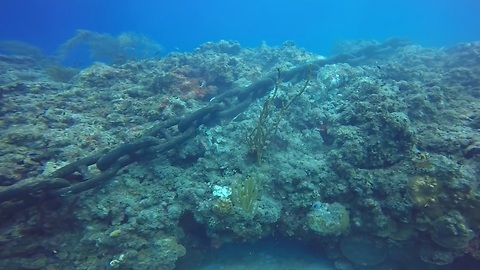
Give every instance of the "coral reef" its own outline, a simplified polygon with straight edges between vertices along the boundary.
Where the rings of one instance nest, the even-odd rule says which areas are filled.
[[[349,215],[346,209],[343,205],[336,203],[331,204],[323,203],[319,203],[319,205],[315,207],[308,213],[307,218],[307,224],[308,228],[314,231],[319,234],[324,235],[333,235],[338,236],[344,233],[348,230],[350,223]]]
[[[428,215],[437,216],[444,211],[445,207],[443,207],[439,197],[443,193],[442,188],[439,182],[436,178],[428,176],[413,176],[408,182],[408,194],[414,206],[420,209],[428,214]]]
[[[150,155],[125,168],[102,186],[82,193],[44,201],[16,214],[15,199],[0,203],[0,269],[174,269],[178,260],[188,260],[189,254],[219,247],[226,243],[252,241],[274,235],[292,237],[326,249],[339,269],[453,269],[458,262],[479,260],[480,192],[478,183],[480,110],[480,43],[458,44],[446,49],[429,49],[411,44],[384,47],[378,55],[367,49],[377,43],[354,42],[342,44],[341,53],[362,49],[364,53],[353,61],[331,62],[313,69],[309,80],[302,76],[278,81],[274,96],[259,96],[233,116],[198,127],[196,137],[161,155]],[[244,88],[264,76],[323,59],[288,42],[276,47],[243,48],[235,41],[209,42],[188,53],[171,53],[161,58],[150,56],[158,47],[139,37],[126,34],[116,37],[81,30],[77,35],[62,46],[64,55],[71,53],[77,43],[90,46],[95,60],[104,60],[78,70],[60,66],[33,47],[13,42],[1,43],[0,68],[0,187],[3,191],[18,183],[28,184],[33,177],[48,177],[52,171],[89,154],[123,145],[120,152],[135,146],[142,134],[158,122],[184,116],[211,105],[210,99],[230,89]],[[281,121],[270,117],[274,127],[262,143],[269,148],[251,163],[245,135],[254,130],[266,103],[270,112],[281,112]],[[87,176],[108,168],[112,160],[107,159],[98,167],[83,168],[82,174]],[[132,56],[128,48],[132,43],[144,46],[146,54]],[[67,180],[77,184],[85,179],[75,174]],[[110,50],[99,45],[113,45]],[[176,132],[183,128],[171,127]]]
[[[443,247],[455,249],[460,249],[465,248],[469,245],[469,241],[473,239],[475,235],[474,231],[469,228],[465,219],[458,211],[452,211],[447,214],[437,219],[432,222],[432,228],[430,231],[431,237],[434,242]]]
[[[130,60],[141,59],[153,57],[163,49],[160,45],[145,37],[132,33],[123,33],[115,37],[109,34],[93,32],[88,30],[81,29],[77,30],[76,34],[60,46],[58,54],[58,58],[63,61],[74,54],[83,46],[86,46],[92,59],[98,61],[106,61],[112,64],[123,64]]]

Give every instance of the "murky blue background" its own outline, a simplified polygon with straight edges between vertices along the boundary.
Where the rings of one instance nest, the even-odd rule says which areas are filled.
[[[53,52],[58,45],[74,35],[76,29],[83,29],[116,35],[122,32],[130,31],[145,35],[164,45],[167,51],[178,50],[182,51],[190,50],[207,41],[217,41],[221,39],[231,39],[240,41],[243,46],[257,46],[264,40],[270,45],[279,44],[286,40],[294,40],[298,45],[314,52],[328,55],[337,40],[360,39],[375,39],[380,41],[393,36],[409,37],[414,42],[424,46],[446,46],[459,42],[466,42],[480,39],[480,0],[409,0],[397,1],[375,0],[302,0],[290,1],[266,0],[131,0],[2,0],[0,6],[0,40],[18,39],[41,47],[48,52]]]

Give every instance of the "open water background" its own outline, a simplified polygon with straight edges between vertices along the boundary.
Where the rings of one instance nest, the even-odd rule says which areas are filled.
[[[171,51],[190,51],[206,41],[237,40],[244,46],[256,47],[264,41],[270,45],[276,45],[290,39],[310,51],[330,56],[333,47],[338,41],[356,39],[373,39],[381,41],[391,37],[407,37],[419,45],[439,47],[451,45],[455,43],[472,41],[480,39],[480,2],[475,0],[408,0],[396,1],[374,0],[304,0],[290,1],[268,0],[245,0],[239,1],[227,0],[141,0],[137,1],[127,0],[2,0],[0,6],[0,40],[21,40],[42,48],[48,53],[56,52],[57,46],[72,37],[77,29],[82,29],[115,35],[128,31],[147,36],[165,47],[164,53]]]

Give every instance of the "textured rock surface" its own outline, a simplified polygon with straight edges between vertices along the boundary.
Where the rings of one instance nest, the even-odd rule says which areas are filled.
[[[256,240],[273,234],[298,237],[337,251],[341,243],[359,236],[389,252],[376,262],[387,262],[401,270],[423,262],[389,260],[402,254],[421,259],[432,267],[453,262],[456,257],[479,258],[478,242],[480,195],[478,184],[480,157],[478,149],[480,121],[480,43],[470,43],[439,50],[410,45],[352,65],[341,63],[324,66],[311,80],[306,90],[283,115],[277,133],[270,138],[260,167],[249,158],[246,135],[257,123],[264,99],[254,101],[246,110],[233,119],[211,127],[201,127],[197,137],[175,151],[129,166],[103,187],[36,207],[19,215],[1,216],[0,266],[46,265],[56,269],[102,269],[113,260],[118,260],[122,269],[171,269],[178,258],[190,250],[221,247],[224,243]],[[52,70],[52,65],[28,56],[0,56],[0,185],[7,186],[54,169],[101,149],[132,141],[155,122],[186,114],[205,106],[214,95],[234,87],[243,87],[277,68],[286,69],[321,58],[287,43],[277,47],[242,48],[237,42],[223,42],[203,44],[192,53],[173,53],[159,59],[129,61],[121,65],[94,64],[79,71],[69,80],[72,70]],[[311,226],[312,203],[341,204],[349,214],[349,229],[322,238]],[[249,215],[226,198],[222,202],[213,194],[215,186],[231,187],[250,176],[257,177],[260,185],[253,214]],[[274,114],[303,87],[303,82],[279,83],[279,93],[273,102]],[[332,252],[332,259],[344,266],[350,255]]]

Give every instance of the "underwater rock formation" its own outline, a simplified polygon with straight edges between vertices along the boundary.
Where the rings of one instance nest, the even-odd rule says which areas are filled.
[[[272,235],[296,238],[331,251],[328,256],[338,264],[373,269],[387,265],[393,269],[443,269],[440,265],[454,266],[458,260],[474,261],[479,259],[480,193],[478,182],[479,161],[480,95],[480,43],[460,44],[444,49],[429,49],[411,44],[365,43],[369,50],[347,49],[365,52],[349,62],[348,54],[327,59],[296,47],[290,42],[277,47],[242,48],[236,41],[208,42],[190,53],[172,53],[162,58],[137,59],[120,57],[118,64],[96,63],[77,71],[56,69],[40,55],[0,55],[0,128],[0,184],[3,189],[41,177],[49,177],[56,169],[88,155],[119,147],[121,151],[99,167],[81,168],[68,179],[68,183],[81,183],[100,171],[107,171],[120,154],[129,157],[139,138],[159,122],[185,117],[213,104],[216,97],[232,89],[245,89],[259,80],[269,80],[266,85],[277,84],[278,92],[271,100],[271,112],[281,114],[277,129],[264,145],[261,164],[252,161],[248,154],[247,132],[255,127],[268,96],[256,95],[231,117],[217,118],[215,113],[202,115],[208,119],[195,129],[195,136],[165,153],[137,155],[134,163],[95,189],[50,200],[30,200],[31,207],[17,214],[12,197],[1,203],[0,268],[103,269],[110,267],[121,269],[174,269],[175,262],[192,254],[234,242],[254,241]],[[301,75],[285,78],[293,68],[326,61],[325,65],[311,68],[309,83]],[[194,120],[184,125],[169,127],[158,140],[164,141],[196,124]],[[304,90],[287,109],[283,110],[294,94]],[[238,101],[232,98],[218,106],[231,107]],[[286,72],[274,81],[270,74],[277,74],[278,68]],[[374,54],[379,46],[382,53]]]
[[[324,235],[333,235],[338,236],[344,233],[348,230],[350,224],[348,211],[345,208],[345,207],[338,203],[329,204],[325,203],[320,203],[318,206],[313,208],[307,215],[307,224],[308,228],[314,231],[319,234]]]
[[[459,249],[466,248],[475,235],[474,231],[469,228],[465,219],[458,211],[452,211],[447,214],[437,219],[432,222],[432,228],[430,231],[431,236],[433,241],[439,245],[446,248]]]

